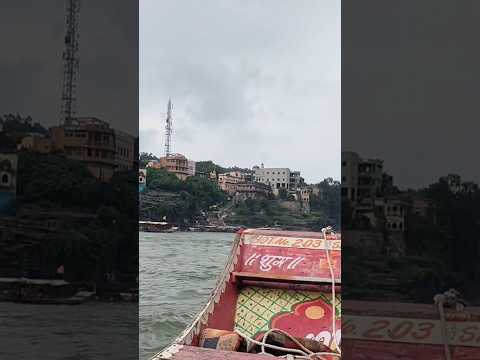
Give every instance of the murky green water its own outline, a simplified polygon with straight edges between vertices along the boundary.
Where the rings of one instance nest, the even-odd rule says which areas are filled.
[[[214,286],[216,278],[223,269],[232,245],[235,234],[227,233],[140,233],[140,308],[139,313],[140,359],[145,359],[162,349],[178,336],[181,332],[193,319],[207,299]]]

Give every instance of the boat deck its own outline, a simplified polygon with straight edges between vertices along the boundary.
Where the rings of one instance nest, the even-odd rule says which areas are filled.
[[[173,354],[172,360],[196,360],[200,359],[219,360],[263,360],[272,359],[272,357],[267,355],[252,354],[239,352],[225,351],[211,349],[185,345],[181,347],[177,353]]]

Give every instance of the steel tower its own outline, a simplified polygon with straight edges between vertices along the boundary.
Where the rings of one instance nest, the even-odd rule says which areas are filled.
[[[80,8],[80,0],[67,0],[66,15],[66,32],[64,40],[64,48],[62,56],[64,65],[63,83],[61,105],[61,109],[60,122],[70,126],[72,119],[76,113],[76,100],[77,84],[79,68],[79,30],[78,32],[79,25],[78,21]]]
[[[172,125],[172,112],[173,106],[171,100],[172,99],[169,99],[167,109],[167,114],[165,130],[165,156],[168,157],[171,153],[171,145]]]

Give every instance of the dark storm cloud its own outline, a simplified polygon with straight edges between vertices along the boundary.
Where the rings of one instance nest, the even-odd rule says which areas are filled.
[[[247,167],[264,162],[266,166],[283,166],[301,170],[309,181],[318,181],[327,176],[338,177],[340,150],[340,6],[338,2],[309,0],[301,1],[203,1],[163,1],[143,0],[140,5],[140,149],[162,155],[164,142],[164,123],[167,101],[170,96],[174,104],[173,150],[196,160],[212,160],[220,164]]]
[[[342,7],[342,149],[358,151],[362,156],[383,158],[387,169],[395,178],[396,183],[401,186],[423,186],[450,172],[458,173],[467,179],[480,180],[480,170],[472,156],[478,152],[480,124],[476,119],[479,111],[478,93],[480,52],[478,45],[480,3],[473,1],[418,1],[408,0],[399,2],[365,1],[344,1]]]
[[[65,31],[65,0],[43,1],[21,0],[3,2],[0,14],[2,29],[0,39],[3,46],[0,68],[2,79],[0,90],[1,101],[0,113],[18,113],[32,116],[34,120],[50,126],[59,122],[60,102],[63,74],[62,54]],[[134,133],[138,133],[138,29],[137,7],[135,2],[121,2],[110,0],[83,0],[81,4],[80,19],[80,75],[78,85],[78,116],[94,116],[110,122],[114,127]]]

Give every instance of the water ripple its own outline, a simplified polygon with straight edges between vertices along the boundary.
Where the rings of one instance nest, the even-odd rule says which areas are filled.
[[[140,359],[147,359],[154,353],[162,349],[177,337],[180,333],[193,319],[207,299],[213,288],[216,278],[223,269],[234,238],[234,234],[212,233],[164,233],[152,234],[140,233],[140,314]]]

